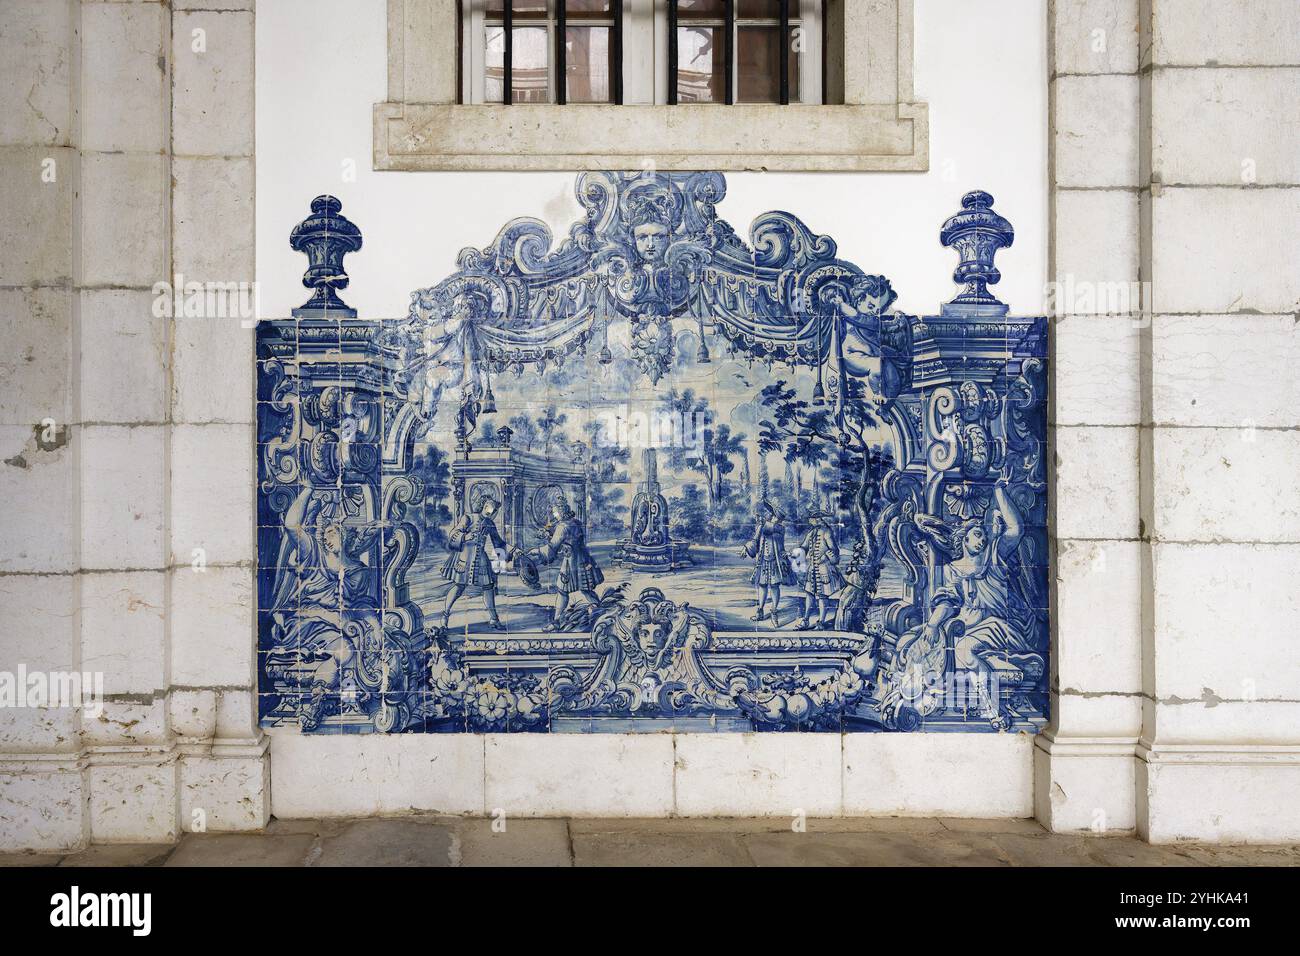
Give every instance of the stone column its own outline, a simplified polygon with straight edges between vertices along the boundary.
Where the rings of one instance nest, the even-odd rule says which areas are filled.
[[[83,670],[103,672],[106,697],[103,716],[82,722],[89,802],[89,838],[92,842],[167,841],[177,836],[178,767],[168,724],[166,489],[171,438],[167,418],[167,330],[165,314],[155,308],[155,285],[167,280],[169,259],[169,10],[160,3],[126,4],[80,3],[81,190],[79,243],[81,428],[80,455],[81,560],[80,638]]]
[[[1142,516],[1150,587],[1143,627],[1144,711],[1137,766],[1137,828],[1149,840],[1283,841],[1300,840],[1300,667],[1294,633],[1300,605],[1300,328],[1295,318],[1300,301],[1300,157],[1295,147],[1300,138],[1300,7],[1292,0],[1146,0],[1142,6],[1142,269],[1151,286],[1144,412],[1150,425],[1143,442]]]
[[[77,362],[81,340],[77,195],[80,180],[79,3],[28,0],[6,3],[0,27],[0,60],[10,81],[0,86],[0,289],[0,323],[6,342],[0,362],[0,494],[6,505],[0,538],[0,607],[6,635],[0,642],[0,671],[16,674],[21,668],[37,674],[82,669],[78,605],[82,583],[78,480],[81,408]],[[0,716],[0,850],[77,847],[85,842],[89,826],[80,744],[80,713],[70,708],[4,706]]]
[[[1049,4],[1049,179],[1051,308],[1056,316],[1053,327],[1051,434],[1056,465],[1053,499],[1055,536],[1051,722],[1035,743],[1035,813],[1052,830],[1128,831],[1135,826],[1133,753],[1141,727],[1141,527],[1138,513],[1140,410],[1139,362],[1142,333],[1138,231],[1139,66],[1137,0],[1055,0]]]
[[[153,285],[167,276],[167,8],[159,3],[125,4],[57,1],[10,4],[0,36],[16,102],[5,104],[5,208],[15,210],[16,235],[5,237],[0,279],[18,346],[20,376],[6,389],[3,487],[10,515],[3,553],[5,620],[27,638],[6,650],[4,670],[73,671],[102,679],[102,709],[33,705],[5,708],[0,746],[0,812],[14,822],[0,837],[5,847],[71,848],[92,840],[169,839],[175,835],[176,768],[167,729],[165,636],[166,328],[153,309]]]
[[[170,713],[181,756],[179,812],[181,827],[232,830],[261,828],[269,817],[269,769],[266,740],[257,723],[255,486],[254,371],[255,340],[251,302],[242,295],[220,307],[174,316],[170,405],[172,429],[169,548],[169,645],[171,653],[172,704]],[[208,286],[251,291],[255,275],[254,140],[254,0],[173,0],[171,18],[173,76],[171,107],[173,166],[171,272]]]
[[[9,504],[0,555],[0,606],[19,641],[4,643],[0,671],[76,671],[103,678],[102,710],[38,706],[0,708],[0,843],[0,848],[72,849],[88,842],[169,841],[190,825],[215,830],[261,826],[267,818],[267,765],[254,716],[252,334],[237,317],[213,318],[213,305],[238,299],[225,285],[174,319],[173,275],[198,283],[252,282],[253,17],[250,2],[15,0],[0,26],[0,56],[13,80],[0,105],[0,158],[7,225],[0,257],[0,290],[14,363],[0,406],[0,488]]]

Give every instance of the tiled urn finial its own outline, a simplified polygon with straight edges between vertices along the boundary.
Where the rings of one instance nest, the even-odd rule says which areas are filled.
[[[342,203],[331,195],[320,195],[312,201],[310,215],[292,229],[290,236],[290,247],[307,255],[310,264],[303,277],[303,285],[314,290],[312,297],[302,306],[292,310],[292,316],[314,318],[355,318],[358,313],[339,298],[336,291],[347,287],[349,280],[343,266],[343,256],[362,247],[361,231],[341,213]]]
[[[964,194],[962,201],[963,209],[948,219],[941,229],[940,238],[943,245],[954,248],[962,259],[953,275],[954,281],[966,287],[948,305],[970,310],[1005,314],[1007,308],[986,288],[1000,281],[1001,276],[993,261],[998,249],[1012,246],[1015,231],[1007,220],[992,210],[994,197],[981,189]]]

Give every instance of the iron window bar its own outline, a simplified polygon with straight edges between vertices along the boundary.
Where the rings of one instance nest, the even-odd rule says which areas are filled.
[[[724,69],[725,73],[724,92],[724,105],[734,105],[735,99],[735,39],[737,35],[736,26],[735,0],[725,0],[724,7],[725,34],[724,41]]]
[[[567,105],[567,0],[556,0],[555,39],[555,104],[560,105]]]
[[[780,105],[789,105],[790,99],[789,77],[790,69],[790,48],[792,39],[791,30],[789,4],[790,0],[780,0],[779,6],[780,28],[779,26],[780,46],[779,66],[780,74],[780,94],[779,101]]]
[[[607,15],[580,15],[579,23],[595,26],[604,25],[607,21],[609,32],[609,67],[610,101],[615,105],[623,105],[623,0],[610,0]],[[555,20],[556,28],[555,47],[556,103],[562,106],[568,104],[568,17],[567,0],[555,0]]]
[[[667,105],[678,105],[678,0],[667,0],[668,38],[668,80]]]
[[[624,23],[623,0],[611,0],[611,11],[613,22],[610,40],[611,58],[611,76],[612,98],[615,105],[623,105],[623,31]],[[562,6],[565,0],[561,0]]]
[[[504,44],[503,73],[503,105],[513,105],[513,0],[503,0],[503,22]]]
[[[554,36],[553,40],[554,84],[554,102],[558,105],[568,105],[568,17],[567,0],[554,0]],[[612,102],[617,105],[623,105],[623,0],[611,0],[608,23],[610,34],[610,89]],[[514,27],[513,0],[502,0],[502,28],[504,36],[502,105],[514,105],[513,81],[514,63],[513,35]],[[581,16],[579,23],[597,25],[602,23],[604,19]]]
[[[793,37],[793,19],[790,12],[790,0],[779,0],[776,20],[760,17],[737,18],[736,0],[725,0],[721,22],[705,18],[692,18],[687,22],[705,27],[715,26],[722,27],[724,90],[723,101],[725,105],[734,105],[737,101],[737,69],[736,60],[740,26],[771,26],[777,28],[779,39],[779,81],[778,104],[790,105],[790,54]],[[679,14],[679,0],[666,0],[668,40],[668,87],[666,101],[668,105],[679,105],[679,50],[678,31],[681,21]]]

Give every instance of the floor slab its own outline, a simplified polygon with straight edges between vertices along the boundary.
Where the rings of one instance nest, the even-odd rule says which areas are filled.
[[[64,858],[59,865],[65,867],[109,867],[162,866],[177,848],[174,844],[102,844],[93,846]]]
[[[260,833],[241,833],[237,834],[186,834],[164,864],[169,867],[190,866],[248,866],[293,867],[306,865],[316,838],[309,834],[275,835]]]
[[[719,832],[606,831],[594,831],[573,835],[574,862],[578,866],[656,867],[661,866],[710,867],[752,866],[753,862],[745,848],[743,834]]]
[[[414,815],[383,818],[272,821],[262,833],[188,834],[176,845],[101,845],[71,854],[0,854],[0,866],[428,866],[909,866],[1130,867],[1243,866],[1300,866],[1300,846],[1224,846],[1188,844],[1152,846],[1131,835],[1051,834],[1033,820],[920,818],[754,819],[503,819]]]
[[[359,820],[335,833],[319,837],[309,865],[326,866],[444,867],[452,865],[453,828],[440,819],[395,818]]]
[[[544,819],[514,819],[503,821],[504,825],[488,819],[468,819],[459,823],[455,830],[457,842],[455,854],[459,866],[474,867],[518,866],[571,866],[572,862],[569,828],[564,820]]]

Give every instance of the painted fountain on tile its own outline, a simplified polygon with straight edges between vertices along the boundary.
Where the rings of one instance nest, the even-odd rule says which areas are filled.
[[[784,211],[759,216],[744,242],[715,209],[726,193],[721,174],[583,174],[576,183],[585,216],[557,246],[544,223],[514,219],[487,249],[466,248],[453,275],[413,294],[407,317],[364,321],[342,302],[344,255],[361,247],[361,235],[332,197],[318,197],[290,243],[308,256],[311,299],[289,319],[259,325],[259,604],[262,722],[315,732],[818,731],[1038,730],[1045,722],[1047,692],[1046,319],[1014,317],[987,289],[1000,278],[993,257],[1014,235],[985,192],[969,192],[940,235],[959,255],[960,294],[932,317],[898,313],[890,282],[837,257],[836,244]]]

